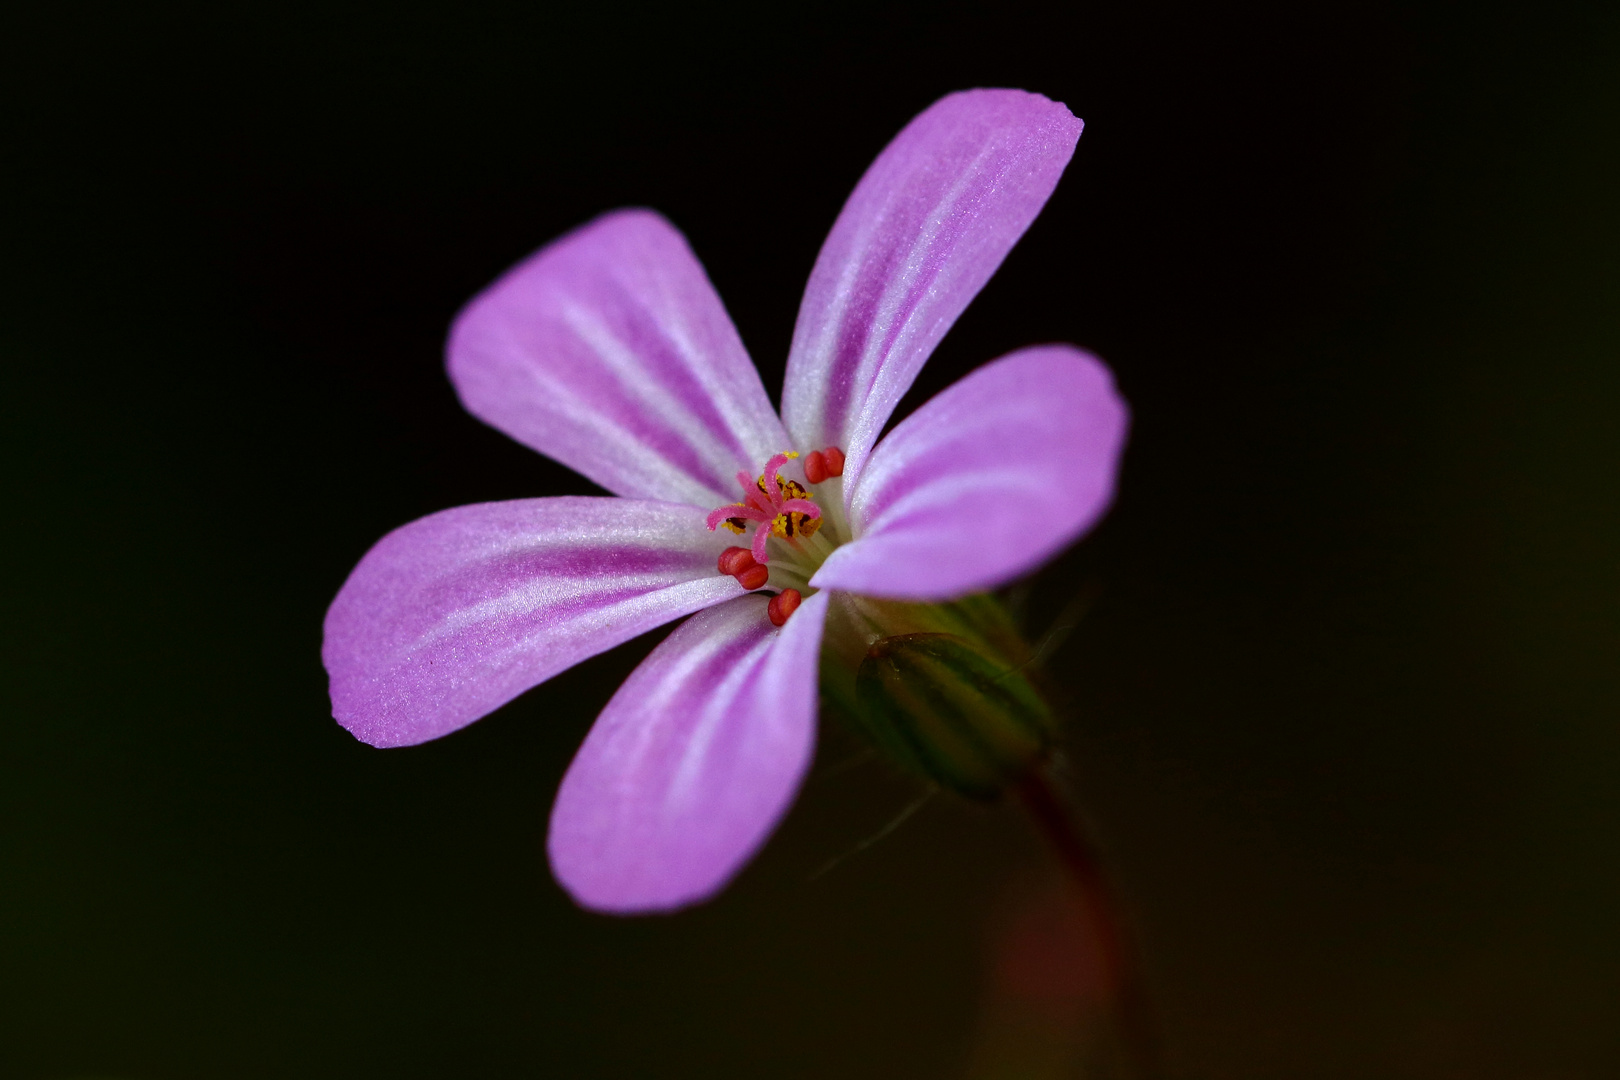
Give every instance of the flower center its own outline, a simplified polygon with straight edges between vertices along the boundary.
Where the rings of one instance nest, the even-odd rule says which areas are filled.
[[[811,492],[797,480],[781,473],[800,454],[791,450],[772,456],[755,479],[746,472],[737,473],[744,500],[722,506],[709,513],[706,524],[710,532],[722,527],[742,537],[751,526],[754,531],[749,547],[730,547],[719,557],[718,572],[736,578],[748,591],[771,588],[779,592],[768,607],[772,622],[781,626],[792,613],[808,588],[808,581],[832,551],[845,540],[841,523],[824,517]],[[809,453],[802,464],[804,482],[814,486],[826,484],[829,507],[841,518],[841,479],[845,455],[835,447]]]

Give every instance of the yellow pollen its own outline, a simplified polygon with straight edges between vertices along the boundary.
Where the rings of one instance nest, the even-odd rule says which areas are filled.
[[[809,500],[813,501],[814,497],[804,486],[789,478],[778,475],[777,480],[777,487],[783,498],[792,498]],[[767,493],[763,474],[756,479],[756,485],[761,493]]]
[[[770,527],[773,535],[782,539],[809,538],[814,536],[821,526],[821,518],[812,518],[800,512],[790,512],[777,515],[773,520]]]

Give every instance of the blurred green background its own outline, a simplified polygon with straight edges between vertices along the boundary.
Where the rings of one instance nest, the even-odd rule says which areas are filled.
[[[946,91],[974,85],[1024,86],[1068,103],[1088,127],[1050,206],[924,372],[907,410],[986,359],[1033,341],[1073,340],[1109,360],[1136,415],[1119,501],[1102,528],[1033,583],[1035,632],[1081,591],[1098,599],[1049,663],[1073,698],[1068,762],[1131,912],[1173,1077],[1594,1077],[1620,1075],[1620,254],[1620,22],[1605,5],[968,5],[730,10],[517,4],[468,6],[54,6],[12,13],[0,49],[5,157],[0,346],[0,506],[0,1075],[22,1078],[1012,1076],[989,1047],[997,928],[1048,880],[1044,852],[1016,812],[935,798],[891,834],[819,875],[910,805],[917,791],[830,733],[800,803],[760,859],[716,902],[671,918],[619,921],[580,913],[548,878],[542,839],[555,786],[594,715],[658,634],[580,666],[449,739],[386,753],[358,744],[330,720],[318,650],[324,607],[367,546],[397,524],[455,504],[593,489],[461,412],[442,372],[441,339],[457,307],[513,260],[605,208],[651,204],[686,230],[775,394],[800,293],[822,237],[866,163],[911,116]]]

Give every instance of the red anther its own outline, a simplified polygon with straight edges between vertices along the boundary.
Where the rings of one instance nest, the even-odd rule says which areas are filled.
[[[844,470],[845,456],[843,452],[835,447],[829,447],[823,453],[828,475],[834,477],[841,476]]]
[[[829,474],[825,457],[821,451],[812,451],[805,458],[803,465],[806,480],[811,484],[818,484],[824,481]]]
[[[754,563],[736,575],[738,582],[746,589],[750,591],[756,590],[766,584],[769,576],[768,567]]]
[[[782,626],[800,605],[802,597],[799,591],[788,587],[768,602],[767,613],[772,623],[778,627]]]
[[[718,559],[718,568],[720,573],[730,576],[735,576],[745,571],[756,564],[750,550],[742,547],[732,546],[724,550]]]

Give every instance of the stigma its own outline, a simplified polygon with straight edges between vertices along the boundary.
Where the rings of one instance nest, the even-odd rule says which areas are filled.
[[[821,511],[811,499],[805,487],[794,480],[780,475],[780,470],[788,461],[799,457],[798,452],[788,451],[773,456],[756,479],[751,480],[746,472],[738,472],[737,479],[743,490],[745,500],[717,508],[708,515],[706,525],[711,532],[721,527],[741,536],[751,522],[757,525],[750,549],[754,560],[761,566],[770,562],[768,541],[772,536],[791,541],[813,537],[821,526]]]

